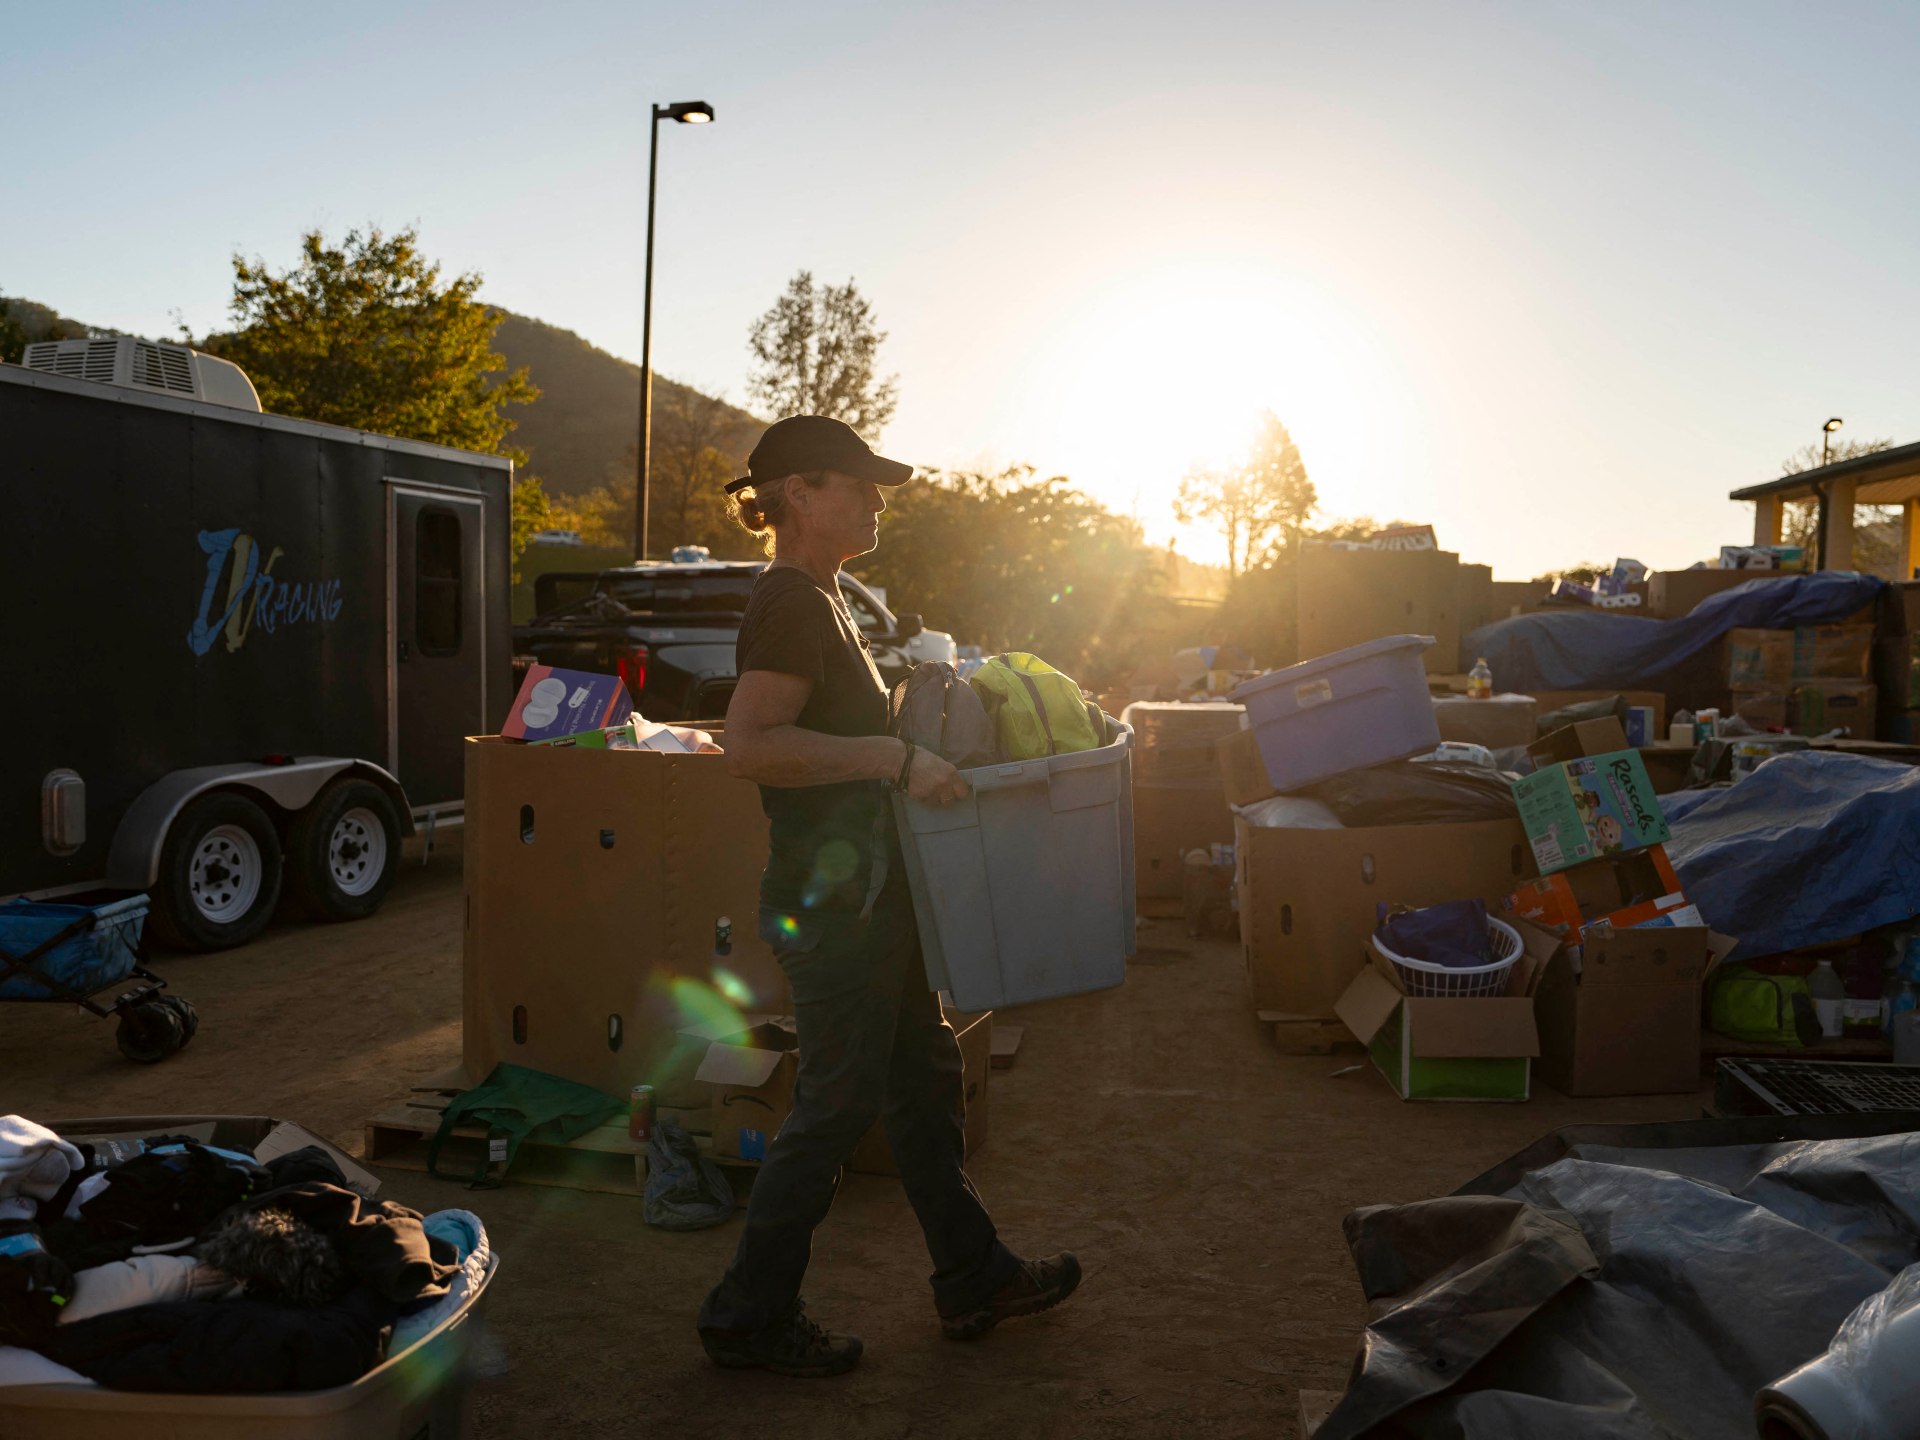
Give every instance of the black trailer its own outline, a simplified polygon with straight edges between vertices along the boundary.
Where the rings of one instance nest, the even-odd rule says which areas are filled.
[[[282,897],[319,918],[358,918],[379,907],[398,864],[402,837],[462,818],[462,736],[497,731],[510,701],[510,461],[193,399],[192,370],[164,394],[157,360],[147,389],[0,363],[0,453],[4,454],[0,627],[11,683],[0,726],[0,893],[46,898],[100,886],[149,891],[160,938],[188,948],[225,948],[253,937]],[[123,339],[62,344],[145,348],[170,361],[218,368],[207,356]]]

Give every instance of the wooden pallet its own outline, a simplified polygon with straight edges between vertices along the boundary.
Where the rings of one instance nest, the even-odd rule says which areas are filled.
[[[1281,1053],[1293,1055],[1322,1055],[1334,1053],[1336,1049],[1363,1049],[1340,1020],[1263,1010],[1256,1012],[1258,1022],[1271,1028],[1274,1045]]]
[[[527,1139],[519,1148],[506,1181],[635,1196],[643,1195],[648,1172],[647,1143],[629,1138],[624,1117],[595,1129],[564,1145]],[[407,1104],[369,1119],[364,1125],[363,1163],[376,1167],[426,1172],[428,1144],[438,1130],[449,1095],[425,1090]],[[489,1155],[488,1173],[498,1180],[503,1141],[493,1141],[478,1127],[456,1126],[438,1153],[439,1178],[463,1183],[471,1179],[481,1155]],[[694,1135],[703,1153],[726,1170],[742,1202],[759,1163],[711,1153],[709,1135]],[[706,1112],[661,1111],[662,1118],[673,1118],[685,1124]]]

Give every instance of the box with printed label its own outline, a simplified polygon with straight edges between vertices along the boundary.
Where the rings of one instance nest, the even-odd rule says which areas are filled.
[[[1535,862],[1543,874],[1565,869],[1594,858],[1667,841],[1670,832],[1639,752],[1624,750],[1615,753],[1584,757],[1547,767],[1514,783],[1513,789],[1523,825],[1531,843]]]
[[[1784,689],[1791,683],[1794,671],[1796,635],[1792,630],[1738,628],[1728,632],[1725,641],[1726,658],[1725,675],[1727,685],[1733,689]]]
[[[1597,923],[1625,929],[1640,921],[1628,917],[1651,918],[1673,908],[1661,902],[1672,899],[1683,903],[1682,887],[1662,844],[1654,844],[1640,850],[1598,859],[1530,881],[1506,896],[1500,904],[1504,913],[1548,930],[1564,938],[1576,938],[1586,928]]]
[[[500,732],[509,740],[540,741],[619,725],[632,711],[632,703],[623,682],[615,676],[573,671],[536,664],[530,666]]]
[[[1793,733],[1805,736],[1819,736],[1844,727],[1852,738],[1871,739],[1876,735],[1876,689],[1872,682],[1836,680],[1808,680],[1797,683],[1793,691],[1794,713]]]
[[[1861,681],[1868,676],[1874,633],[1873,625],[1847,625],[1801,626],[1793,632],[1793,659],[1792,678],[1796,680],[1834,679]]]

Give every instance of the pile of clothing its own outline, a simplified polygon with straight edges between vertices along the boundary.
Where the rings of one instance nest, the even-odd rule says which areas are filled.
[[[483,1224],[465,1210],[427,1215],[357,1194],[327,1151],[314,1145],[267,1159],[181,1135],[75,1144],[23,1116],[0,1116],[0,1384],[89,1383],[129,1390],[186,1393],[248,1393],[322,1389],[350,1383],[432,1330],[479,1289],[492,1258]]]

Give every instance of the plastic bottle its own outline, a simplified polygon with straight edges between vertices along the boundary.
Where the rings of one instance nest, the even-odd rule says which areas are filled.
[[[1479,657],[1469,673],[1468,679],[1467,698],[1471,700],[1482,700],[1491,699],[1493,694],[1492,672],[1485,657]]]
[[[1823,1038],[1838,1038],[1842,1035],[1843,1013],[1847,996],[1845,986],[1828,959],[1820,959],[1808,979],[1809,992],[1818,1017]]]

